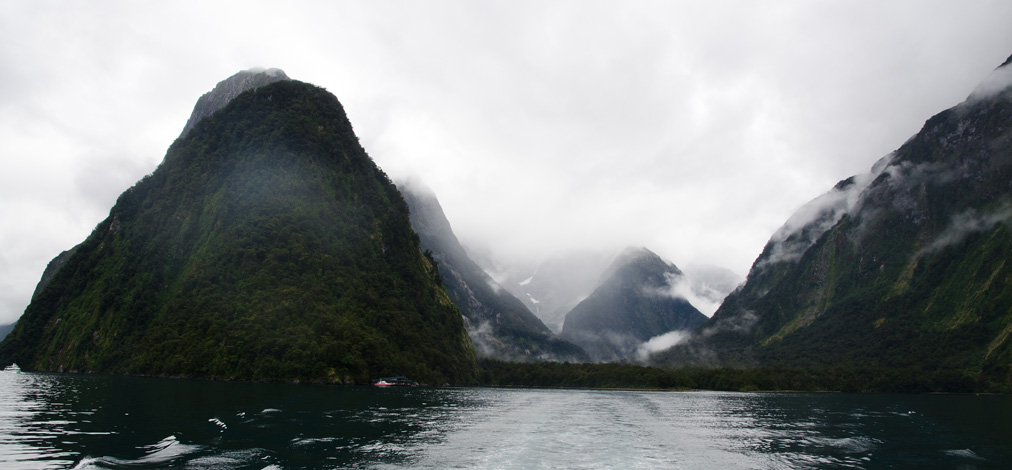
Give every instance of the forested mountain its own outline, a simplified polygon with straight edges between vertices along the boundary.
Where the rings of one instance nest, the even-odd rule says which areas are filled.
[[[479,356],[516,361],[544,360],[582,362],[589,358],[579,347],[558,338],[518,299],[500,286],[472,260],[457,239],[434,193],[420,181],[408,180],[397,184],[410,209],[412,226],[419,235],[422,248],[431,252],[450,297],[464,315],[468,332]]]
[[[424,255],[409,221],[408,207],[395,187],[362,149],[339,101],[324,89],[292,80],[281,80],[244,91],[219,110],[201,119],[170,146],[160,167],[121,195],[108,215],[35,297],[0,348],[0,359],[28,370],[53,370],[252,380],[292,380],[360,383],[382,375],[406,375],[427,383],[469,383],[476,375],[475,356],[459,312],[443,289],[433,261]]]
[[[642,344],[651,338],[676,331],[690,332],[708,319],[684,298],[674,295],[671,284],[683,277],[683,273],[674,265],[665,261],[646,248],[630,248],[619,254],[604,274],[600,285],[585,299],[567,313],[561,336],[584,348],[595,361],[602,362],[626,359],[635,353]]]
[[[877,162],[869,173],[846,179],[798,211],[771,239],[755,262],[743,287],[730,295],[713,317],[685,342],[654,358],[657,364],[764,365],[808,366],[846,365],[959,372],[990,381],[1009,382],[1012,371],[1012,91],[1011,57],[962,103],[930,118],[919,132],[891,154]]]

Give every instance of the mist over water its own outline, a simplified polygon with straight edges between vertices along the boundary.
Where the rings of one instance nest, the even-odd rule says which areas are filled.
[[[2,373],[0,377],[0,468],[51,469],[189,468],[196,469],[439,468],[584,468],[780,469],[785,468],[1004,468],[1012,458],[1012,396],[808,394],[499,389],[378,389],[363,387],[235,383],[58,374]]]

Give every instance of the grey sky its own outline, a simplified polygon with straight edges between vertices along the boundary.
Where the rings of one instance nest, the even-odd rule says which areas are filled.
[[[323,86],[340,98],[366,150],[393,178],[417,174],[437,193],[456,232],[465,243],[486,245],[496,256],[536,258],[565,249],[644,245],[678,265],[700,262],[722,265],[744,275],[768,238],[798,207],[901,145],[928,117],[963,100],[1012,50],[1012,1],[559,2],[191,2],[61,2],[0,0],[0,323],[19,317],[48,260],[84,239],[107,214],[118,194],[156,167],[202,93],[236,71],[253,67],[279,67],[293,78]]]

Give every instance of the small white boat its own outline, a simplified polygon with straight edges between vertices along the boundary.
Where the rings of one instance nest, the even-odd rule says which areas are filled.
[[[6,366],[3,370],[3,372],[8,372],[17,373],[21,371],[20,367],[15,363],[11,363],[13,364]]]
[[[403,376],[397,376],[395,377],[389,377],[378,379],[373,381],[373,385],[379,387],[393,387],[414,386],[418,386],[415,382]]]

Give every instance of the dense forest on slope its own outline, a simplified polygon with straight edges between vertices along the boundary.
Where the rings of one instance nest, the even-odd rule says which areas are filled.
[[[100,223],[30,304],[15,329],[0,346],[0,358],[31,370],[56,370],[253,380],[299,380],[360,383],[381,375],[407,375],[426,383],[467,383],[475,377],[474,355],[459,314],[440,283],[433,261],[424,255],[408,220],[408,208],[395,187],[362,149],[338,100],[325,90],[296,81],[281,81],[241,94],[220,111],[203,119],[170,147],[160,167],[121,195],[106,220]]]
[[[881,161],[869,173],[845,180],[801,210],[773,237],[755,263],[744,286],[727,298],[714,317],[686,342],[655,358],[655,364],[817,367],[848,366],[968,373],[997,385],[1012,383],[1012,157],[1012,90],[1006,80],[998,88],[975,92],[963,103],[929,119],[919,133]],[[1008,61],[996,74],[1007,77]]]
[[[891,368],[847,365],[810,368],[771,366],[748,368],[711,368],[697,367],[670,369],[618,363],[590,364],[579,364],[544,362],[540,363],[513,363],[487,359],[480,362],[481,369],[479,383],[485,386],[512,387],[677,390],[755,391],[866,392],[885,393],[939,393],[1012,392],[1012,386],[989,383],[971,374],[959,371]]]

